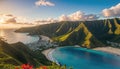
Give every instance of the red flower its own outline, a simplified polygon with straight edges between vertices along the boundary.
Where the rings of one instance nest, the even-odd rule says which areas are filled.
[[[14,69],[18,69],[20,68],[16,68]]]
[[[47,68],[46,66],[40,66],[40,68],[44,69],[48,69]]]
[[[24,69],[33,69],[33,66],[31,66],[28,64],[25,64],[21,65],[21,68]]]

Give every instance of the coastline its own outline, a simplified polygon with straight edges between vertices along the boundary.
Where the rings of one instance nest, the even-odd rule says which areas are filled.
[[[120,49],[111,47],[97,47],[99,48],[95,48],[92,50],[96,50],[109,53],[117,56],[120,56]]]
[[[52,61],[52,59],[51,59],[49,54],[51,53],[49,52],[52,52],[56,49],[50,48],[49,49],[42,51],[42,52],[49,61]]]
[[[100,52],[105,52],[118,56],[120,56],[120,49],[111,47],[100,47],[92,49],[93,50],[102,51]],[[42,52],[48,60],[54,62],[59,65],[60,65],[58,61],[56,61],[52,56],[53,51],[54,52],[56,48],[49,48],[49,49],[42,51]]]
[[[47,49],[43,51],[42,52],[48,60],[54,62],[59,65],[58,61],[56,60],[52,57],[52,53],[54,52],[56,48],[50,48],[48,49]]]

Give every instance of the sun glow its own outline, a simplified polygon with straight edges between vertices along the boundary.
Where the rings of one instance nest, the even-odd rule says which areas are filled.
[[[4,31],[0,29],[0,37],[2,37],[6,34],[3,32]]]
[[[4,19],[0,19],[0,23],[3,24],[4,23]]]
[[[23,27],[31,27],[36,25],[34,25],[22,24],[10,24],[12,23],[8,24],[4,23],[0,23],[0,29],[17,29]]]

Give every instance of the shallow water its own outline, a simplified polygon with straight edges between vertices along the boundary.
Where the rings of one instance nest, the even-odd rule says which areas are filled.
[[[65,65],[66,63],[67,67],[71,66],[75,69],[120,69],[120,56],[116,56],[108,53],[92,50],[83,48],[68,46],[70,47],[61,47],[56,49],[52,54],[53,58],[57,60],[61,65]]]
[[[36,36],[28,36],[27,33],[17,33],[13,32],[16,30],[14,29],[0,29],[0,37],[6,38],[4,39],[7,40],[8,43],[12,43],[21,42],[25,43],[25,44],[37,41],[40,39]]]

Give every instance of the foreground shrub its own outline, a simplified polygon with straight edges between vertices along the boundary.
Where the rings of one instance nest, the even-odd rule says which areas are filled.
[[[22,64],[21,66],[17,66],[11,65],[9,64],[5,65],[1,68],[0,69],[73,69],[72,67],[68,68],[65,66],[67,65],[61,66],[60,66],[54,63],[53,62],[51,66],[40,66],[36,68],[32,66],[34,65],[26,64]]]

